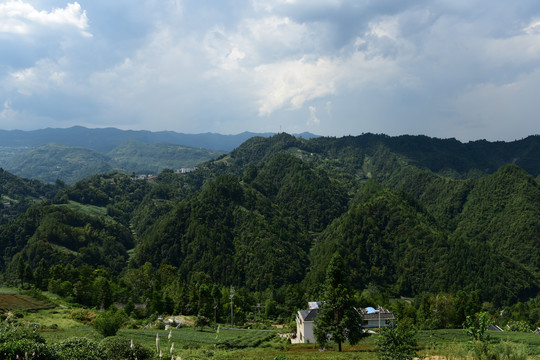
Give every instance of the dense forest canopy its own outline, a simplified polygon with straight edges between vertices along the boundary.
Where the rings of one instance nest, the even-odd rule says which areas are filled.
[[[242,291],[263,294],[277,312],[290,311],[321,295],[325,272],[333,254],[339,252],[348,268],[351,285],[360,294],[383,294],[388,297],[417,297],[444,292],[474,294],[478,302],[502,306],[537,297],[540,284],[540,158],[536,156],[540,137],[534,136],[510,143],[479,141],[465,144],[453,139],[442,140],[419,136],[392,137],[370,134],[353,137],[300,139],[284,133],[267,138],[255,136],[230,153],[199,165],[196,171],[186,174],[165,170],[151,180],[137,180],[118,172],[91,176],[67,188],[60,182],[53,186],[19,178],[2,171],[0,182],[3,200],[25,194],[41,201],[30,204],[15,216],[7,217],[0,229],[0,267],[4,280],[14,282],[37,277],[23,274],[21,263],[33,267],[56,265],[55,273],[39,274],[41,287],[51,285],[59,290],[82,283],[80,269],[100,269],[116,287],[116,300],[154,301],[161,296],[188,299],[175,305],[182,311],[197,311],[201,285],[208,293],[215,287],[234,286]]]

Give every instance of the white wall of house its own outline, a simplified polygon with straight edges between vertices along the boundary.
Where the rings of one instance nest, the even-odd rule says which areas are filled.
[[[314,328],[314,326],[313,321],[302,321],[297,315],[297,343],[314,343],[316,342],[315,337],[313,332]]]

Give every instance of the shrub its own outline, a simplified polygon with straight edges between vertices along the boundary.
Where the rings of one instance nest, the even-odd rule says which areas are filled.
[[[200,315],[196,317],[194,323],[194,327],[199,328],[201,332],[205,326],[209,326],[210,324],[210,319],[205,316]]]
[[[75,309],[69,314],[68,318],[76,320],[79,321],[85,324],[90,324],[94,321],[96,317],[96,313],[91,311],[87,309]]]
[[[136,342],[133,342],[133,347],[131,347],[131,342],[130,340],[114,336],[112,337],[108,337],[102,340],[101,344],[107,356],[107,359],[114,360],[122,360],[126,359],[131,360],[141,360],[152,359],[153,355],[153,352]]]
[[[93,340],[85,338],[74,337],[65,340],[59,343],[54,345],[57,355],[57,360],[107,360],[108,358],[103,348],[100,344]]]
[[[286,356],[282,354],[277,355],[275,358],[274,356],[274,360],[286,360],[290,359]]]
[[[508,342],[504,342],[494,345],[481,341],[474,341],[472,344],[472,354],[474,359],[481,360],[527,360],[528,356],[525,345]]]
[[[0,342],[0,358],[5,360],[26,359],[30,358],[33,360],[54,360],[58,359],[56,352],[44,343],[36,342],[31,339],[20,339],[16,340],[8,340]]]
[[[470,336],[473,341],[481,341],[488,340],[489,336],[485,336],[485,332],[488,327],[494,323],[493,319],[492,319],[490,314],[486,312],[481,312],[476,314],[473,316],[467,316],[464,325],[464,329],[466,333]]]
[[[164,330],[165,328],[165,324],[160,320],[158,320],[154,322],[154,326],[153,327],[157,330]]]
[[[418,355],[413,351],[416,344],[415,339],[415,331],[399,326],[392,326],[390,327],[382,328],[378,338],[377,339],[377,348],[379,355],[379,359],[384,360],[402,360],[407,359],[411,360]]]
[[[122,326],[125,320],[124,313],[120,311],[116,311],[113,309],[111,309],[102,313],[95,319],[94,323],[94,327],[103,337],[115,336],[118,331]]]
[[[0,326],[0,343],[21,340],[29,340],[36,343],[45,343],[45,341],[35,330],[35,328],[31,328],[24,326]]]
[[[525,321],[519,320],[521,321],[515,321],[508,324],[507,325],[509,331],[518,332],[530,332],[530,325]]]
[[[495,346],[495,351],[498,355],[498,358],[502,360],[527,360],[528,354],[526,348],[524,344],[519,344],[503,341]]]
[[[131,316],[132,312],[136,309],[135,308],[133,301],[130,299],[127,303],[124,308],[124,310],[128,316]]]
[[[138,319],[144,319],[148,316],[148,312],[146,308],[135,308],[131,315],[136,317]]]

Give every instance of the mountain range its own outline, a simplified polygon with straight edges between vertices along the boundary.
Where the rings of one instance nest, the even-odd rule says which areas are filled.
[[[0,130],[0,167],[22,177],[38,179],[45,182],[53,183],[58,179],[70,184],[97,173],[104,173],[115,170],[127,173],[148,174],[156,174],[165,169],[192,168],[201,163],[223,154],[233,149],[249,138],[256,136],[269,137],[271,133],[259,134],[246,132],[236,135],[224,135],[212,133],[202,134],[183,134],[170,131],[162,132],[123,130],[114,128],[92,129],[77,126],[63,129],[46,129],[29,131],[11,130],[13,131]],[[316,136],[305,132],[302,136],[308,138]]]
[[[67,187],[58,182],[52,192],[45,186],[37,198],[47,199],[23,209],[0,228],[0,269],[9,277],[21,260],[36,268],[39,262],[105,269],[117,277],[128,267],[134,269],[172,267],[187,282],[202,278],[211,283],[259,291],[295,286],[305,301],[319,293],[327,266],[333,253],[340,253],[349,269],[351,282],[356,289],[376,288],[391,296],[416,296],[428,292],[475,292],[480,300],[500,306],[537,296],[540,288],[540,154],[540,136],[533,136],[511,143],[480,141],[462,143],[454,139],[436,139],[423,136],[391,136],[370,134],[339,138],[321,137],[306,139],[282,133],[269,137],[252,137],[230,152],[199,165],[195,171],[185,174],[165,170],[151,180],[137,180],[119,172],[93,175]],[[139,288],[132,288],[133,297],[151,296]]]
[[[36,147],[52,143],[69,146],[84,147],[102,153],[109,152],[119,145],[127,141],[134,141],[147,144],[160,143],[167,143],[211,150],[230,151],[237,147],[246,140],[255,136],[270,137],[274,133],[259,133],[245,132],[234,135],[224,135],[215,133],[193,134],[187,134],[170,131],[153,132],[142,130],[123,130],[115,128],[98,128],[92,129],[80,126],[75,126],[68,128],[51,128],[27,131],[17,130],[0,130],[0,144],[5,147]],[[310,133],[303,133],[297,135],[306,138],[317,137]]]

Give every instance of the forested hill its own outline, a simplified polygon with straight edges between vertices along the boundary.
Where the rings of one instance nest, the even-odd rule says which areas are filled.
[[[93,176],[61,191],[53,199],[34,206],[21,216],[0,228],[1,269],[13,278],[19,262],[35,268],[40,264],[62,264],[70,269],[84,267],[104,269],[126,289],[118,293],[119,300],[128,293],[142,301],[153,296],[152,290],[161,285],[130,285],[126,274],[147,273],[149,268],[171,270],[184,282],[169,289],[171,293],[204,283],[255,291],[287,289],[289,305],[294,307],[316,297],[331,255],[337,251],[344,257],[356,290],[375,288],[389,296],[414,296],[427,292],[475,292],[481,300],[503,305],[537,296],[540,284],[540,185],[535,177],[540,171],[540,157],[534,156],[540,139],[536,136],[510,143],[491,143],[483,141],[465,144],[452,140],[431,139],[423,136],[392,137],[368,134],[356,137],[301,139],[283,133],[269,138],[257,137],[250,139],[230,153],[203,164],[194,172],[185,175],[163,170],[155,179],[136,181],[121,173]],[[76,281],[72,271],[63,270],[55,281]]]
[[[53,184],[46,184],[36,180],[22,178],[14,175],[0,168],[0,224],[6,223],[10,220],[24,213],[28,207],[37,202],[54,197],[57,192],[65,186],[60,182]]]
[[[359,136],[350,136],[339,138],[322,137],[310,139],[295,138],[287,134],[282,134],[269,138],[255,137],[247,141],[238,148],[231,152],[227,162],[231,165],[241,166],[251,162],[259,161],[277,152],[286,151],[302,156],[326,161],[333,168],[370,177],[369,171],[381,158],[388,160],[384,153],[390,153],[398,163],[391,165],[389,171],[394,171],[402,165],[410,165],[452,178],[461,178],[478,177],[494,172],[503,164],[516,164],[534,176],[540,175],[540,136],[536,135],[512,142],[490,142],[483,140],[465,143],[452,139],[441,139],[424,136],[414,136],[406,135],[394,137],[367,133]],[[379,178],[385,175],[384,172],[375,174]]]
[[[69,184],[73,184],[78,181],[96,174],[104,174],[114,170],[126,173],[147,174],[156,174],[165,169],[193,168],[201,163],[225,153],[221,151],[215,151],[203,149],[197,149],[179,145],[164,143],[147,144],[142,142],[128,141],[119,145],[109,152],[105,154],[86,148],[77,146],[69,146],[51,143],[16,154],[2,162],[4,167],[11,172],[21,177],[32,178],[51,183],[59,179]]]

